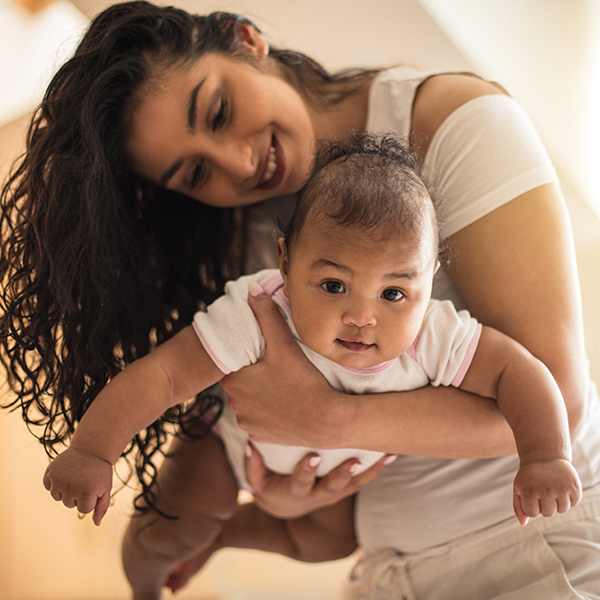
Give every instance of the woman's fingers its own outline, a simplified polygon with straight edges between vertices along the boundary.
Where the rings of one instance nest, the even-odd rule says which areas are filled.
[[[280,349],[291,348],[297,348],[290,331],[279,309],[269,296],[263,292],[259,284],[255,284],[257,288],[252,289],[253,285],[251,283],[251,291],[248,297],[248,302],[257,319],[266,342],[267,352],[276,348],[280,351]],[[253,295],[253,292],[257,293],[259,289],[262,292],[257,295]]]
[[[333,470],[319,482],[320,487],[324,489],[331,494],[332,498],[338,497],[336,501],[351,495],[357,492],[368,483],[374,480],[385,467],[395,461],[398,456],[391,454],[386,454],[373,465],[356,475],[355,473],[360,464],[356,459],[349,459]]]
[[[312,453],[302,459],[295,468],[291,476],[291,493],[297,496],[302,496],[310,494],[314,487],[317,479],[317,470],[322,458],[318,454]]]
[[[388,465],[396,459],[396,455],[385,455],[371,467],[355,476],[356,468],[361,464],[355,459],[349,459],[320,479],[316,475],[320,459],[316,453],[310,453],[299,462],[290,476],[284,476],[270,472],[265,466],[259,453],[249,441],[246,456],[246,470],[248,482],[253,489],[256,503],[265,512],[280,518],[296,518],[323,507],[333,505],[354,494],[371,481]]]

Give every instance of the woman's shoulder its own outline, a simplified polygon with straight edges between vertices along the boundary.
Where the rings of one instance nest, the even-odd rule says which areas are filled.
[[[393,131],[397,134],[418,141],[416,145],[423,159],[428,144],[442,123],[456,110],[468,102],[482,96],[493,94],[508,94],[500,85],[485,80],[473,73],[453,73],[434,71],[423,71],[407,66],[399,66],[381,71],[371,86],[367,129],[375,131]]]
[[[482,96],[498,94],[509,95],[499,84],[485,80],[472,73],[442,73],[429,76],[419,85],[415,97],[412,115],[412,133],[418,140],[424,140],[424,143],[419,144],[423,157],[427,148],[427,140],[431,140],[438,129],[442,124],[452,113],[465,104]]]

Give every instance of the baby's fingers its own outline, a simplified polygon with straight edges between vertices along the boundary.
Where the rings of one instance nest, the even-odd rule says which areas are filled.
[[[94,512],[92,520],[96,526],[99,526],[109,507],[110,503],[110,495],[107,491],[103,495],[98,498],[94,508]]]
[[[514,511],[516,515],[521,526],[526,526],[529,521],[529,517],[525,512],[522,506],[521,502],[521,498],[515,491],[513,494],[513,505]]]

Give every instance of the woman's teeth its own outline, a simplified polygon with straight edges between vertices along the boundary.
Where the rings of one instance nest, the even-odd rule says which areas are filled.
[[[265,183],[271,179],[277,168],[276,151],[275,147],[272,145],[269,150],[268,165],[262,181],[260,183]]]

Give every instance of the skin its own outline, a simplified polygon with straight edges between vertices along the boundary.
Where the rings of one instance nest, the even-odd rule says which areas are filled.
[[[456,389],[441,388],[350,399],[331,390],[300,353],[272,302],[264,295],[249,299],[267,341],[267,352],[260,362],[222,381],[240,422],[254,438],[317,447],[358,447],[449,458],[488,458],[516,452],[513,434],[496,403]],[[584,355],[579,289],[572,240],[563,198],[558,186],[551,184],[527,192],[452,236],[453,259],[450,275],[476,317],[521,342],[533,355],[545,363],[556,380],[564,397],[572,439],[576,438],[586,414]],[[353,479],[349,463],[319,481],[307,457],[290,477],[280,477],[266,471],[255,453],[248,458],[248,478],[255,491],[256,506],[276,514],[286,513],[286,506],[298,514],[332,504],[355,493],[368,480],[362,474]],[[430,78],[419,87],[413,110],[412,133],[419,142],[417,152],[423,159],[430,139],[448,116],[465,103],[482,95],[504,93],[497,86],[473,77],[458,75],[441,75]],[[294,117],[301,121],[308,112],[315,137],[341,137],[345,131],[365,126],[367,98],[365,89],[331,111],[311,112],[308,104]],[[138,543],[140,533],[152,518],[133,519],[124,540],[124,556],[132,571],[141,572],[154,561],[177,563],[176,551],[165,560],[150,527],[144,544]],[[212,159],[195,151],[194,145],[209,134],[208,129],[191,133],[187,127],[187,99],[198,78],[184,90],[183,113],[171,128],[180,140],[164,156],[168,158],[157,173],[144,172],[153,182],[181,157],[189,167],[197,157]],[[195,509],[191,500],[201,493],[202,483],[186,480],[186,495],[171,493],[170,506],[188,525],[188,555],[194,541]],[[219,201],[221,206],[240,205],[281,194],[282,188],[254,191],[229,184]],[[180,552],[180,564],[165,581],[159,573],[153,580],[157,590],[165,582],[179,589],[203,562],[201,553],[184,562],[185,554]],[[245,33],[244,49],[261,67],[255,77],[278,77],[270,68],[259,35],[251,30]],[[258,154],[267,152],[269,129],[264,123],[255,131],[265,131]],[[128,148],[141,173],[144,161],[133,144]],[[160,96],[160,89],[153,85],[141,103]],[[300,152],[291,164],[302,164],[312,140]],[[243,178],[223,166],[223,176],[239,182]],[[232,531],[227,544],[236,545]],[[218,152],[213,172],[219,172]],[[190,459],[194,455],[193,444],[188,446]],[[134,125],[134,135],[145,123]],[[332,551],[328,558],[344,556]],[[200,115],[197,123],[203,123],[207,117]],[[150,581],[154,571],[145,569]],[[155,147],[149,139],[145,148]],[[228,100],[236,108],[237,99]]]
[[[366,102],[366,91],[325,114],[314,109],[280,74],[277,67],[268,56],[268,44],[253,28],[242,24],[242,50],[246,61],[209,52],[194,63],[161,73],[141,88],[136,100],[127,147],[135,171],[146,179],[211,205],[222,207],[242,206],[295,192],[301,187],[311,167],[315,139],[340,136],[342,131],[364,127],[364,119],[357,107]],[[277,169],[270,180],[265,181],[271,145],[276,149]]]
[[[279,240],[280,270],[284,279],[284,292],[289,299],[296,329],[303,342],[314,351],[339,364],[352,368],[368,367],[392,360],[407,351],[418,334],[431,294],[433,276],[437,268],[437,258],[433,251],[432,226],[428,236],[419,236],[408,233],[378,239],[376,232],[343,228],[325,219],[317,223],[306,224],[299,240],[294,245],[293,252],[287,253],[283,240]]]

